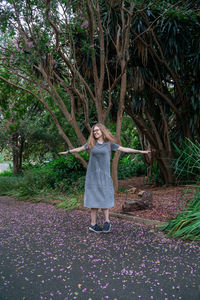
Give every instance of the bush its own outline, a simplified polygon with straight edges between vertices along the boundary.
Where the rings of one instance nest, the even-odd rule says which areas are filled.
[[[68,155],[65,157],[61,157],[51,162],[46,165],[46,169],[47,167],[51,173],[52,172],[55,174],[56,182],[59,182],[63,180],[63,179],[67,179],[72,182],[76,181],[79,177],[83,176],[86,172],[86,170],[80,161],[73,155]]]
[[[182,183],[188,182],[193,183],[195,183],[200,180],[200,146],[198,142],[196,144],[191,141],[187,138],[180,150],[175,144],[174,146],[176,150],[176,152],[178,156],[177,160],[172,163],[172,166],[175,170],[175,174],[177,175],[177,179]]]
[[[179,214],[175,219],[171,220],[169,220],[167,224],[163,226],[162,225],[162,230],[167,232],[168,237],[177,237],[184,240],[186,239],[193,240],[200,240],[200,192],[199,187],[196,187],[196,189],[194,193],[194,196],[192,200],[187,200],[187,193],[189,192],[186,192],[182,201],[185,202],[182,213]]]
[[[163,231],[167,231],[168,236],[177,237],[184,239],[196,240],[200,240],[200,189],[197,184],[195,191],[191,200],[188,200],[188,193],[192,191],[187,190],[182,200],[184,206],[182,212],[174,219],[169,221],[166,225],[162,227]],[[176,174],[180,181],[191,180],[191,177],[194,182],[198,183],[200,178],[200,147],[189,140],[185,141],[184,148],[182,151],[176,147],[177,153],[180,155],[174,164]]]
[[[74,181],[73,181],[69,178],[65,178],[61,181],[57,182],[55,185],[55,189],[58,191],[65,192],[63,193],[69,194],[78,192],[82,192],[84,191],[85,181],[85,176],[82,176],[80,177]]]
[[[23,182],[19,185],[17,196],[20,198],[28,198],[39,194],[45,191],[53,189],[55,184],[56,178],[54,173],[52,172],[47,168],[44,167],[40,169],[34,168],[25,172],[24,173],[24,178]]]
[[[5,175],[0,177],[0,194],[3,195],[7,194],[11,191],[13,190],[17,190],[20,185],[22,184],[23,180],[23,178],[18,176],[13,177],[7,176],[6,177]]]
[[[0,177],[13,177],[13,171],[2,171],[4,172],[0,172]]]
[[[27,164],[23,175],[18,181],[17,177],[13,176],[11,172],[5,172],[1,174],[0,185],[0,193],[11,193],[15,194],[18,198],[22,198],[27,199],[31,197],[36,196],[42,193],[53,190],[60,191],[68,194],[73,192],[77,192],[83,191],[84,187],[86,169],[82,165],[73,155],[67,155],[69,156],[59,158],[46,164],[40,164],[33,166],[29,165],[27,168]],[[7,176],[12,176],[10,178]]]
[[[133,157],[132,159],[132,155],[129,155],[124,157],[119,161],[118,174],[118,178],[121,179],[125,179],[130,177],[137,176],[146,175],[147,171],[147,168],[145,163],[144,162],[142,155],[138,154]]]

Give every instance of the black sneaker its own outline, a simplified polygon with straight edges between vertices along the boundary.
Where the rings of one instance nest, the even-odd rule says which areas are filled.
[[[100,227],[96,224],[92,226],[92,225],[89,226],[89,230],[97,233],[102,233],[102,228]]]
[[[109,222],[105,222],[102,230],[104,234],[105,233],[109,233],[111,228],[111,223]]]

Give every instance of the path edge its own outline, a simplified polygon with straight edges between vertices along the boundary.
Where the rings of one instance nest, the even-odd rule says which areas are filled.
[[[127,220],[133,221],[140,224],[151,226],[159,227],[166,224],[166,222],[162,222],[162,221],[146,219],[133,216],[129,215],[122,214],[118,213],[111,212],[108,214],[112,217],[114,217]],[[89,212],[88,208],[83,207],[79,207],[78,210],[88,212],[89,214],[90,210]],[[103,213],[102,211],[98,211],[97,213],[102,215]]]

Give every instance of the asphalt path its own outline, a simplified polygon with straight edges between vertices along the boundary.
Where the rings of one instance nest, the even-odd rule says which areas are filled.
[[[70,299],[93,300],[110,299],[124,300],[137,299],[149,300],[153,299],[158,300],[200,300],[200,243],[167,239],[160,233],[154,231],[151,227],[147,227],[122,219],[112,218],[112,232],[108,234],[97,234],[88,232],[89,214],[81,211],[66,212],[62,210],[56,210],[53,206],[42,203],[35,204],[12,200],[6,197],[0,197],[0,299],[7,300]],[[98,216],[99,224],[103,222],[102,216]]]
[[[8,163],[0,163],[0,171],[6,171],[10,170],[10,167]]]

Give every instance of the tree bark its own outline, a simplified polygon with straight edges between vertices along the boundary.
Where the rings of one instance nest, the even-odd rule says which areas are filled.
[[[175,177],[172,170],[171,164],[172,156],[172,152],[167,151],[163,150],[161,150],[157,158],[157,162],[160,168],[161,174],[161,178],[162,176],[163,181],[166,186],[173,185],[175,184]]]
[[[18,134],[14,134],[12,137],[12,146],[13,164],[13,175],[16,175],[21,173],[22,171],[22,158],[23,148],[23,144],[19,145],[19,138]]]
[[[129,40],[130,26],[132,17],[133,7],[133,3],[131,3],[130,8],[127,19],[126,18],[124,12],[124,1],[122,1],[121,14],[122,23],[121,34],[121,40],[120,37],[120,27],[117,34],[116,43],[116,49],[118,58],[120,62],[121,71],[122,77],[121,75],[120,97],[118,107],[117,116],[116,133],[116,137],[119,143],[120,143],[121,128],[122,119],[125,107],[125,105],[124,107],[127,84],[127,76],[126,63],[128,62],[129,58],[129,54],[128,52],[129,48],[129,44],[130,38]],[[118,165],[120,156],[120,152],[117,152],[114,157],[112,165],[112,177],[114,186],[114,190],[117,191],[118,189]]]
[[[160,106],[161,117],[163,121],[165,128],[164,133],[164,137],[160,134],[157,128],[157,125],[149,112],[144,110],[143,114],[135,114],[130,100],[131,99],[127,98],[126,105],[126,112],[132,119],[138,128],[142,143],[142,146],[144,146],[144,138],[147,140],[151,147],[152,152],[151,154],[151,158],[144,158],[149,167],[148,170],[148,175],[153,175],[152,171],[153,167],[154,157],[160,169],[160,174],[163,181],[166,186],[175,184],[175,176],[173,175],[173,171],[171,166],[171,162],[173,158],[173,154],[171,148],[168,129],[161,105]],[[148,125],[147,123],[148,120]]]

